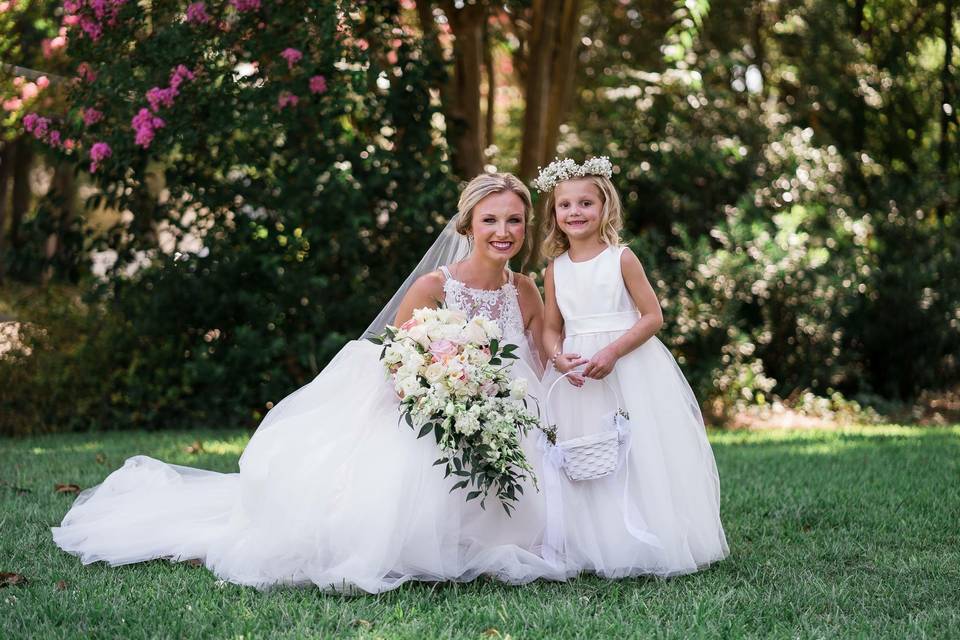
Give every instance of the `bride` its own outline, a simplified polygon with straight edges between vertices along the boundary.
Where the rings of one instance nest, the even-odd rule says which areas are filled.
[[[405,424],[398,424],[398,402],[379,360],[379,347],[363,339],[348,343],[315,379],[280,402],[264,419],[241,456],[238,473],[225,474],[164,463],[145,456],[132,457],[100,485],[83,491],[52,536],[57,545],[87,563],[105,561],[115,566],[163,557],[176,561],[198,558],[221,579],[244,585],[315,584],[325,590],[383,592],[410,580],[470,580],[483,573],[516,585],[542,577],[560,578],[539,554],[545,517],[542,495],[528,484],[511,518],[497,504],[482,510],[477,501],[465,502],[463,492],[449,490],[454,481],[431,463],[439,456],[432,438],[420,438]],[[373,334],[410,318],[414,309],[443,303],[472,317],[481,314],[499,324],[505,340],[520,346],[511,374],[526,378],[534,395],[541,374],[537,350],[544,305],[531,279],[511,272],[506,263],[521,250],[532,205],[527,188],[511,174],[484,174],[469,182],[460,197],[458,212],[413,273],[366,332]],[[538,476],[540,461],[532,433],[521,443]]]

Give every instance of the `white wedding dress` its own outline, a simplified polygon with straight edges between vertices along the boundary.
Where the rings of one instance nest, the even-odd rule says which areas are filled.
[[[97,486],[83,492],[52,535],[57,545],[87,563],[104,561],[116,566],[164,557],[175,561],[198,558],[222,580],[260,587],[282,584],[314,584],[325,590],[374,593],[392,589],[409,580],[466,581],[485,573],[513,585],[560,574],[539,555],[544,523],[543,496],[528,482],[512,517],[508,517],[493,496],[482,511],[477,500],[466,503],[464,491],[449,492],[455,480],[432,463],[440,456],[433,437],[419,438],[399,417],[398,402],[379,359],[380,347],[366,341],[349,342],[314,380],[284,399],[268,414],[241,456],[238,473],[220,473],[167,464],[146,456],[134,456]],[[524,331],[513,275],[499,291],[475,290],[456,280],[445,270],[445,305],[495,320],[523,357],[513,363],[512,375],[527,378],[534,396],[539,384]],[[539,477],[541,466],[534,434],[529,434],[522,445]]]
[[[562,564],[569,576],[586,570],[610,578],[647,574],[669,576],[693,572],[729,555],[720,515],[719,476],[696,399],[669,350],[655,336],[618,360],[612,373],[604,379],[614,389],[589,378],[580,389],[561,380],[549,397],[549,417],[557,425],[559,442],[596,433],[608,427],[601,421],[615,409],[619,398],[629,415],[630,449],[622,445],[621,454],[629,452],[614,476],[571,483],[563,474],[548,493],[548,556]],[[640,316],[622,278],[620,263],[622,247],[609,247],[592,259],[575,264],[565,252],[553,262],[556,299],[564,321],[563,351],[589,358],[631,329]],[[560,375],[553,370],[543,380],[547,390]]]

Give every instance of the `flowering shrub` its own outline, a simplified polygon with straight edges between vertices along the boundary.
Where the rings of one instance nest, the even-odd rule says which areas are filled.
[[[393,3],[366,3],[362,12],[321,0],[299,3],[247,0],[142,4],[83,0],[63,5],[71,62],[65,107],[32,103],[30,133],[46,140],[57,130],[61,143],[50,151],[89,170],[100,189],[95,201],[118,212],[117,225],[89,240],[98,257],[98,279],[91,282],[89,302],[106,315],[97,341],[115,351],[114,370],[103,372],[102,404],[70,420],[73,426],[96,424],[159,426],[255,423],[271,404],[310,379],[345,340],[358,334],[431,241],[456,202],[456,185],[450,175],[442,136],[434,129],[430,88],[440,80],[443,69],[425,62],[414,35],[401,23]],[[38,402],[37,424],[57,424],[63,418]]]

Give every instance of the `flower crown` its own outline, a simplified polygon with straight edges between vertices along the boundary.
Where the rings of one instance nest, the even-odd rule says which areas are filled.
[[[592,157],[579,165],[571,158],[556,159],[545,168],[541,168],[538,177],[531,183],[539,192],[544,193],[552,191],[558,183],[570,179],[593,175],[611,178],[613,171],[613,166],[607,156]]]

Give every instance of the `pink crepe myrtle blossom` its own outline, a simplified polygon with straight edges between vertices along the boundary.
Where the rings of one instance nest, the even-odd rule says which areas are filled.
[[[112,155],[112,151],[108,144],[104,142],[97,142],[90,148],[90,156],[91,162],[89,168],[90,173],[95,173],[99,167],[99,163]]]
[[[57,147],[61,146],[61,132],[58,130],[54,130],[49,133],[47,140],[47,143],[52,147]]]
[[[260,0],[230,0],[230,3],[237,11],[242,12],[257,11],[260,7]]]
[[[155,131],[165,126],[165,121],[152,113],[146,108],[142,108],[132,120],[131,125],[135,132],[135,144],[145,148],[149,147],[155,136]]]
[[[282,109],[288,106],[295,106],[298,104],[299,100],[298,96],[286,91],[282,92],[278,98],[278,108]]]
[[[309,79],[309,87],[312,94],[321,94],[327,92],[327,83],[325,77],[322,75],[315,75]]]
[[[280,55],[288,62],[288,69],[292,69],[294,65],[302,59],[302,52],[294,48],[285,48]]]
[[[186,14],[186,18],[187,22],[198,24],[205,24],[211,21],[211,17],[207,13],[205,3],[201,1],[192,3],[187,7]]]
[[[103,32],[101,24],[86,16],[80,18],[80,26],[83,31],[91,40],[96,41],[101,37]]]
[[[146,97],[152,111],[157,112],[161,106],[172,107],[174,98],[178,94],[177,90],[172,87],[162,89],[158,87],[153,87],[147,91]]]
[[[94,108],[87,108],[83,110],[83,121],[86,126],[90,126],[102,120],[103,116],[102,112]]]

